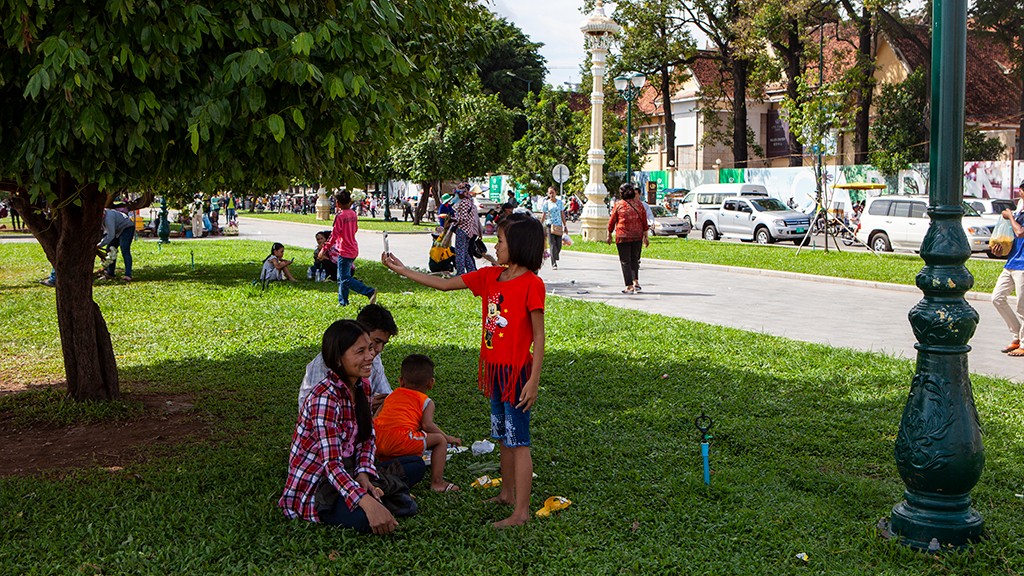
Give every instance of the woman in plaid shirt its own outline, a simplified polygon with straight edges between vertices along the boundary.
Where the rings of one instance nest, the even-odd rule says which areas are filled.
[[[381,502],[382,491],[370,483],[377,474],[374,465],[375,445],[369,399],[370,392],[368,379],[375,354],[369,335],[358,322],[340,319],[327,329],[322,339],[322,356],[329,370],[327,377],[314,387],[302,405],[293,437],[289,460],[289,471],[285,488],[278,504],[286,516],[380,534],[390,533],[398,526],[395,518]]]

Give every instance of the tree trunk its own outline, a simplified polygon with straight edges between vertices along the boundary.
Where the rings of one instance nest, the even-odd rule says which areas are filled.
[[[798,80],[803,71],[803,56],[804,46],[801,35],[801,21],[796,18],[790,18],[787,33],[787,44],[783,52],[786,64],[787,86],[787,96],[793,103],[801,103],[798,87]],[[790,167],[798,167],[803,165],[803,146],[800,142],[796,133],[792,129],[788,130],[789,157],[788,162]]]
[[[870,120],[870,111],[873,94],[873,80],[874,60],[871,55],[872,41],[872,17],[866,6],[856,21],[858,32],[858,51],[856,57],[856,65],[859,70],[859,85],[856,90],[858,97],[858,106],[855,116],[854,164],[868,164],[868,155]]]
[[[109,332],[100,309],[93,299],[93,270],[106,195],[99,192],[95,184],[80,186],[63,174],[53,188],[58,199],[50,205],[61,207],[52,210],[50,217],[39,207],[31,204],[27,191],[21,189],[11,197],[22,213],[27,225],[40,244],[56,272],[56,308],[68,393],[76,401],[114,400],[120,397],[117,368]],[[80,205],[73,203],[76,198]]]
[[[665,131],[666,162],[674,171],[676,158],[675,153],[675,124],[672,112],[671,98],[672,94],[671,79],[669,75],[669,70],[667,66],[663,66],[660,70],[661,80],[661,87],[663,107]]]
[[[739,169],[746,168],[748,159],[747,144],[747,109],[746,105],[747,87],[747,80],[749,61],[733,56],[732,60],[733,90],[733,140],[732,147],[734,162],[733,167]]]
[[[1021,68],[1021,78],[1019,79],[1021,83],[1020,104],[1019,108],[1020,112],[1020,117],[1017,135],[1017,144],[1015,157],[1019,160],[1024,160],[1024,65]]]

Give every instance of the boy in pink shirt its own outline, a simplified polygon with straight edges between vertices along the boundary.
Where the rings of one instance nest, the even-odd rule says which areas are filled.
[[[346,189],[342,188],[335,196],[336,206],[336,215],[331,234],[324,246],[321,253],[337,263],[337,276],[339,284],[338,298],[340,306],[348,306],[349,291],[352,290],[369,298],[371,304],[376,303],[376,290],[368,286],[353,276],[354,269],[353,264],[358,255],[358,246],[355,235],[358,229],[358,218],[356,214],[351,208],[352,202],[351,193]]]

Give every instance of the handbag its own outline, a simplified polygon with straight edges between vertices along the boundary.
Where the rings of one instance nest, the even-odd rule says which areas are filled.
[[[481,258],[487,254],[487,248],[481,237],[477,236],[470,237],[470,243],[469,245],[471,254],[476,258]]]
[[[440,246],[445,247],[450,247],[455,230],[456,226],[452,223],[447,223],[446,221],[447,227],[445,230],[444,234],[441,239]]]
[[[564,231],[564,227],[561,225],[551,225],[550,229],[550,233],[554,235],[559,236],[563,235]]]

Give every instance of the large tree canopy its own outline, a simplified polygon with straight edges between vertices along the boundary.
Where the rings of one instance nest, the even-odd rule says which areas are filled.
[[[4,48],[0,55],[0,102],[5,120],[0,125],[0,186],[8,191],[57,272],[57,309],[69,391],[75,399],[104,399],[118,397],[116,366],[105,323],[92,298],[90,275],[94,251],[87,239],[97,236],[107,195],[123,191],[162,191],[204,185],[290,177],[321,181],[341,180],[360,171],[366,161],[387,148],[406,126],[421,124],[437,111],[432,96],[445,75],[437,56],[480,20],[475,0],[312,2],[257,0],[230,0],[204,5],[174,0],[90,2],[86,0],[0,0]]]
[[[538,53],[543,44],[533,42],[515,25],[500,17],[492,16],[480,27],[475,40],[484,42],[484,50],[477,60],[478,73],[484,94],[497,94],[502,104],[509,108],[521,108],[528,92],[538,93],[542,86],[545,73],[545,59]]]

